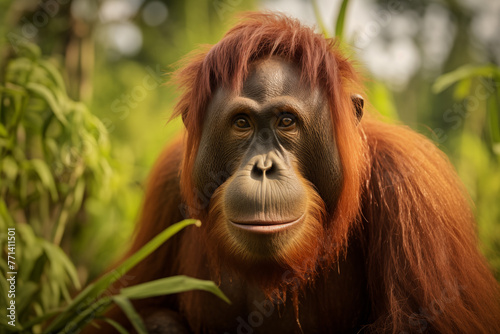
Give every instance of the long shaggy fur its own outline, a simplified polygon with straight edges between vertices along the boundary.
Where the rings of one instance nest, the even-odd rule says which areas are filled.
[[[363,246],[369,295],[366,331],[375,333],[426,332],[455,333],[500,333],[500,299],[499,288],[477,246],[474,217],[466,193],[447,159],[429,140],[402,126],[388,125],[367,116],[357,123],[350,98],[351,94],[359,92],[359,79],[349,60],[340,54],[333,41],[325,38],[297,21],[278,14],[254,13],[247,15],[215,45],[189,57],[185,66],[176,73],[175,80],[183,91],[174,114],[183,117],[187,132],[185,144],[178,142],[164,154],[153,171],[147,193],[138,233],[131,250],[135,251],[160,231],[179,219],[179,209],[183,203],[192,208],[196,206],[197,199],[192,187],[191,172],[200,141],[205,111],[217,87],[239,90],[252,61],[276,55],[299,65],[304,83],[321,87],[328,100],[344,177],[341,194],[336,207],[323,223],[324,231],[320,241],[327,265],[334,267],[339,255],[349,253],[350,240],[354,238]],[[255,281],[260,278],[234,263],[239,250],[228,242],[222,243],[216,222],[223,213],[216,193],[208,211],[201,212],[205,230],[188,229],[129,273],[136,283],[178,273],[187,273],[200,277],[213,276],[210,267],[199,254],[208,254],[212,261],[232,266]],[[299,277],[312,268],[319,252],[302,250],[297,247],[289,253],[291,262],[281,257],[279,264],[294,268]],[[201,303],[184,301],[183,311],[202,314]],[[176,301],[168,301],[166,305],[175,309],[179,307]],[[211,248],[213,240],[221,242],[219,247]],[[193,328],[202,329],[204,324],[194,324]]]
[[[370,174],[365,183],[363,198],[363,210],[368,270],[372,307],[373,331],[397,333],[403,328],[413,332],[424,332],[428,330],[443,333],[494,333],[500,330],[499,288],[477,246],[474,219],[466,193],[446,156],[424,137],[404,127],[390,125],[366,120],[363,124],[370,150]]]

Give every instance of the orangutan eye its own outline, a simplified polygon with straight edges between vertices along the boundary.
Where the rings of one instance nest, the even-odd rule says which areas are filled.
[[[240,129],[246,129],[250,128],[250,123],[246,117],[242,116],[238,116],[235,120],[233,125]]]
[[[278,123],[278,127],[282,129],[292,129],[296,122],[295,120],[295,116],[287,113],[280,116]]]

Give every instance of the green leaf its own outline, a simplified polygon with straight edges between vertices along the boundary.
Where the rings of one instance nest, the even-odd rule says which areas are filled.
[[[18,42],[17,45],[20,49],[20,53],[24,54],[28,57],[33,60],[37,60],[41,55],[41,50],[39,46],[34,43],[30,42],[27,40],[21,40],[19,44]]]
[[[83,329],[85,325],[89,323],[98,317],[102,313],[111,305],[112,301],[110,297],[105,297],[98,300],[92,300],[92,303],[88,303],[85,308],[79,309],[75,312],[72,315],[66,322],[61,323],[54,327],[52,324],[44,331],[48,333],[56,332],[61,334],[74,333],[78,332],[78,329]]]
[[[96,282],[87,286],[73,301],[64,312],[59,315],[50,325],[47,329],[47,331],[52,331],[62,326],[73,318],[76,311],[87,307],[88,303],[95,300],[97,298],[113,283],[121,277],[134,266],[154,251],[167,240],[182,229],[190,225],[195,225],[200,226],[201,224],[198,220],[186,219],[169,227],[159,234],[134,254],[127,259],[116,269],[102,277]]]
[[[11,82],[6,83],[6,86],[0,86],[0,92],[4,92],[8,94],[8,95],[12,95],[16,96],[25,97],[27,96],[27,94],[23,87],[17,85]]]
[[[487,106],[488,114],[488,122],[492,144],[493,150],[496,154],[500,154],[499,147],[500,141],[500,94],[495,94],[494,98],[490,100]],[[500,90],[497,92],[500,93]]]
[[[34,326],[38,324],[40,324],[60,313],[61,310],[57,309],[58,310],[53,310],[45,313],[40,316],[34,318],[25,323],[23,323],[24,328],[29,329]]]
[[[22,118],[24,109],[22,108],[24,105],[23,101],[25,101],[26,91],[25,93],[23,89],[23,93],[19,92],[16,93],[16,88],[19,87],[12,84],[6,83],[10,86],[15,87],[15,88],[9,90],[9,94],[5,97],[5,101],[8,101],[9,105],[9,114],[11,114],[7,119],[6,127],[8,132],[10,132],[11,136],[14,134]]]
[[[17,304],[16,306],[18,314],[22,314],[27,307],[29,307],[30,304],[35,293],[39,291],[39,282],[34,282],[28,281],[23,283],[22,287],[19,291],[16,297]]]
[[[8,133],[6,129],[3,124],[0,124],[0,137],[2,137],[6,138],[8,135]]]
[[[8,324],[8,318],[4,319],[2,319],[5,317],[0,318],[0,333],[17,333],[23,331],[24,327],[21,326],[17,320],[16,321],[16,326],[14,327]],[[8,332],[4,331],[2,331],[2,327],[7,328],[8,330]]]
[[[74,191],[74,199],[72,204],[71,211],[72,213],[76,213],[80,209],[82,204],[86,186],[84,180],[80,178],[75,186]]]
[[[45,161],[38,159],[33,159],[28,161],[39,176],[42,183],[49,191],[51,195],[52,200],[56,201],[58,199],[58,195],[54,180],[52,176],[51,172]]]
[[[466,78],[464,79],[459,81],[456,86],[453,95],[455,100],[461,100],[467,97],[468,96],[472,85],[472,79],[470,78]]]
[[[335,36],[339,39],[343,39],[344,38],[343,33],[344,35],[345,18],[349,1],[350,0],[343,0],[340,7],[336,20]]]
[[[78,289],[82,288],[81,287],[78,277],[78,274],[76,269],[71,261],[61,248],[49,242],[44,242],[42,245],[45,252],[49,260],[53,265],[65,270],[72,282],[74,286]]]
[[[181,275],[159,279],[154,281],[121,289],[120,294],[130,299],[140,299],[160,296],[194,290],[202,290],[210,292],[214,294],[226,302],[230,304],[231,302],[217,286],[214,282],[210,281],[193,278]]]
[[[182,221],[171,226],[159,234],[139,250],[122,263],[115,271],[120,274],[120,277],[141,261],[155,250],[160,246],[167,240],[184,228],[190,225],[201,226],[201,221],[191,219],[187,219]],[[111,273],[107,275],[116,276],[116,273]],[[118,278],[114,276],[113,282],[117,280]]]
[[[136,311],[130,301],[130,300],[123,296],[119,295],[111,297],[112,299],[123,311],[132,324],[135,330],[140,334],[146,334],[148,333],[140,315]]]
[[[1,171],[2,170],[5,174],[7,178],[7,179],[11,180],[11,181],[15,179],[18,173],[19,169],[17,164],[15,160],[10,156],[7,156],[2,159]]]
[[[5,224],[5,226],[1,226],[3,228],[9,227],[13,227],[14,225],[14,221],[11,216],[6,204],[3,198],[0,198],[0,222],[3,225]]]
[[[495,77],[500,78],[500,68],[494,65],[481,66],[469,65],[465,65],[453,71],[448,73],[444,74],[437,78],[432,88],[433,92],[437,94],[441,92],[446,89],[453,84],[463,79],[480,76],[485,77]]]
[[[369,100],[371,104],[378,112],[384,116],[390,121],[399,121],[399,116],[395,104],[394,98],[392,92],[388,89],[386,85],[378,81],[374,81],[368,84],[368,94]]]
[[[45,69],[45,70],[56,84],[57,88],[58,88],[62,91],[64,95],[67,95],[64,81],[58,70],[56,69],[54,65],[49,62],[44,60],[40,60],[38,63],[41,68]]]
[[[34,82],[31,82],[26,85],[27,90],[40,97],[47,102],[52,111],[62,124],[69,125],[64,115],[63,109],[61,107],[55,96],[49,89],[42,85]]]
[[[29,245],[29,251],[24,253],[23,260],[23,270],[19,272],[20,279],[29,280],[36,282],[40,281],[45,269],[45,265],[47,261],[47,257],[42,248],[38,240],[33,240],[32,244],[28,240],[30,239],[25,239],[25,244]]]

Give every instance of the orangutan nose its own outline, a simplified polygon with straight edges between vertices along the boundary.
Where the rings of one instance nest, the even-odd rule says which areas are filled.
[[[274,158],[269,154],[265,154],[267,155],[262,155],[256,156],[254,162],[253,160],[253,165],[251,173],[252,178],[259,180],[265,177],[272,177],[276,172],[276,162]]]

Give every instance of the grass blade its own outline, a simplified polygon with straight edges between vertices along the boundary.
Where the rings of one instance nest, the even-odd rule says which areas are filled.
[[[148,334],[148,333],[140,315],[137,313],[129,299],[121,295],[117,295],[112,298],[115,303],[121,308],[128,318],[137,332],[139,334]]]
[[[451,72],[444,74],[437,78],[432,88],[433,92],[437,94],[441,92],[446,89],[453,84],[463,79],[479,76],[486,77],[491,77],[500,78],[500,69],[493,65],[482,66],[468,65],[464,65]]]
[[[344,38],[343,33],[344,35],[345,22],[345,18],[349,1],[350,0],[343,0],[340,7],[336,20],[335,36],[339,39],[341,40]]]
[[[181,275],[165,278],[125,288],[121,290],[120,295],[124,296],[130,299],[138,299],[147,298],[193,290],[202,290],[210,292],[214,294],[226,302],[230,304],[230,301],[216,285],[213,281],[202,280]]]
[[[85,308],[97,299],[101,294],[105,292],[108,287],[134,266],[141,261],[155,250],[167,240],[182,229],[193,224],[200,226],[201,223],[197,220],[187,219],[173,225],[169,227],[159,234],[138,251],[126,260],[115,270],[105,275],[93,284],[91,284],[78,295],[63,313],[60,314],[51,324],[47,330],[52,331],[65,325],[74,316],[77,311]]]

